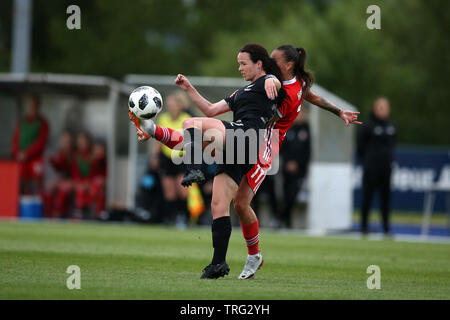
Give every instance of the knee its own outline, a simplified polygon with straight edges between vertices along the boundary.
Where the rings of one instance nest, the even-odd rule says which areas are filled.
[[[249,206],[249,203],[243,199],[239,197],[236,197],[234,200],[233,205],[237,215],[240,217],[244,215],[245,215]]]
[[[222,202],[215,199],[214,198],[211,202],[211,208],[213,216],[214,217],[222,216],[227,212],[227,208],[225,206]]]
[[[182,124],[183,129],[185,129],[193,127],[193,123],[192,118],[187,118],[189,119],[185,119]]]

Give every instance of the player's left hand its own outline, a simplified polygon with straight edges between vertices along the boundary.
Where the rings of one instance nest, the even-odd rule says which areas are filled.
[[[346,122],[346,126],[349,126],[349,124],[353,124],[360,125],[363,123],[359,121],[358,122],[358,114],[359,116],[360,112],[355,112],[347,110],[342,110],[341,114],[338,116]]]
[[[273,78],[269,78],[265,80],[264,88],[268,98],[274,101],[278,94],[277,89],[275,82]]]

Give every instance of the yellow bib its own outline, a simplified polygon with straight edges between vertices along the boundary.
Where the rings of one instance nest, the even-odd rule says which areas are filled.
[[[182,132],[182,124],[185,119],[190,118],[190,115],[185,112],[181,112],[179,116],[176,120],[173,120],[172,118],[168,112],[165,112],[159,116],[157,121],[157,125],[161,127],[166,127],[171,129],[180,131],[181,134]],[[173,150],[163,144],[162,143],[162,148],[161,150],[164,155],[169,158],[173,157],[172,156],[172,152],[174,157],[178,157],[182,156],[183,152],[179,151]]]

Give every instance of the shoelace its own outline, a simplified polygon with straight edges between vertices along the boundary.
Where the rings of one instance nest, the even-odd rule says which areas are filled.
[[[245,269],[250,270],[251,270],[256,268],[257,264],[260,260],[260,259],[255,257],[255,258],[248,257],[246,265],[246,267],[249,267]]]

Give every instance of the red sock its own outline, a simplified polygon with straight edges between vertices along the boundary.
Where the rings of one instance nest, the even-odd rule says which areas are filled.
[[[259,251],[259,226],[258,221],[255,222],[245,226],[241,224],[241,226],[243,233],[248,249],[248,254],[251,255],[257,254]]]
[[[172,149],[183,141],[183,137],[180,133],[179,131],[175,130],[165,127],[156,126],[155,133],[155,139],[159,141],[171,149]]]

